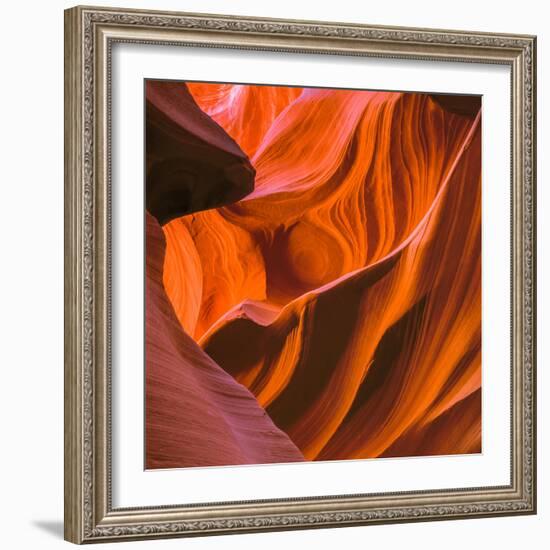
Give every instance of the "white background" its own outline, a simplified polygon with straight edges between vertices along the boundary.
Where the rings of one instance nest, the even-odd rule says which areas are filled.
[[[52,1],[3,5],[1,100],[1,243],[2,263],[0,287],[2,350],[2,376],[0,380],[0,501],[2,524],[2,547],[51,549],[68,545],[62,541],[62,385],[63,201],[63,85],[62,81],[63,27],[62,9],[72,4],[68,2]],[[314,546],[324,548],[395,548],[400,547],[429,549],[480,548],[545,548],[542,538],[550,533],[550,495],[543,461],[548,462],[548,421],[550,409],[544,397],[550,391],[544,338],[546,316],[542,308],[547,296],[544,285],[539,283],[539,396],[539,496],[539,516],[324,530],[136,543],[131,547],[144,548],[246,549]],[[550,53],[550,17],[544,11],[545,1],[487,2],[464,0],[452,7],[440,1],[400,1],[368,3],[346,0],[328,3],[282,0],[267,2],[208,0],[147,2],[122,0],[106,5],[383,24],[539,34],[539,136],[539,183],[549,179],[544,151],[548,149],[550,118],[542,96],[548,95],[548,72],[542,69]],[[539,185],[539,282],[549,277],[542,233],[547,233],[548,185]]]

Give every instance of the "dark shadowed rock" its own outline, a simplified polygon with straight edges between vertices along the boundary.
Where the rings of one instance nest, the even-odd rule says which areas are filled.
[[[452,113],[460,115],[473,117],[478,113],[481,107],[481,96],[477,95],[437,94],[430,94],[430,97],[442,108]]]
[[[244,152],[221,127],[199,108],[184,83],[165,81],[148,81],[146,85],[146,208],[162,225],[177,217],[187,214],[232,203],[241,199],[253,190],[255,171]]]

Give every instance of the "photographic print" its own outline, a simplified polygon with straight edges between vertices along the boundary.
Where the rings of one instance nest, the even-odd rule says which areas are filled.
[[[65,11],[65,285],[64,406],[65,538],[75,544],[536,514],[537,509],[536,444],[536,101],[537,36],[527,35],[78,6]]]
[[[478,96],[220,83],[145,80],[146,147],[146,468],[151,469],[481,453],[481,100]]]

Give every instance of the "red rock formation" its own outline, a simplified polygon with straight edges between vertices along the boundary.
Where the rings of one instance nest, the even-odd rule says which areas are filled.
[[[259,85],[244,85],[222,84],[188,83],[188,88],[203,111],[224,128],[227,133],[235,140],[249,157],[253,157],[273,122],[286,107],[301,94],[303,88],[295,87],[278,87]]]
[[[189,86],[198,105],[211,115],[250,155],[256,172],[255,189],[240,201],[175,219],[163,227],[167,244],[162,280],[181,325],[226,372],[249,389],[277,426],[287,433],[307,459],[318,460],[480,452],[481,448],[481,133],[478,100],[396,93],[199,84]]]
[[[303,460],[302,454],[284,433],[275,426],[251,393],[220,368],[182,329],[167,298],[162,281],[165,241],[161,227],[151,215],[147,214],[146,221],[146,438],[146,468],[166,468],[275,462],[294,462]]]

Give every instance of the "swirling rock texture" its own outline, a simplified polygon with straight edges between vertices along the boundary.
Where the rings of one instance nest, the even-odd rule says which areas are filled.
[[[147,109],[147,168],[181,159],[181,173],[192,155],[197,175],[173,179],[169,189],[186,189],[183,202],[173,193],[158,192],[154,210],[147,227],[147,467],[165,467],[474,453],[481,452],[481,107],[479,97],[306,88],[195,83],[169,83],[175,110],[163,109],[162,124],[150,133],[157,112]],[[147,97],[164,94],[166,82],[148,81]],[[170,147],[149,147],[151,134],[157,144],[171,143]],[[226,164],[240,166],[222,178]],[[150,319],[156,307],[164,313]]]

